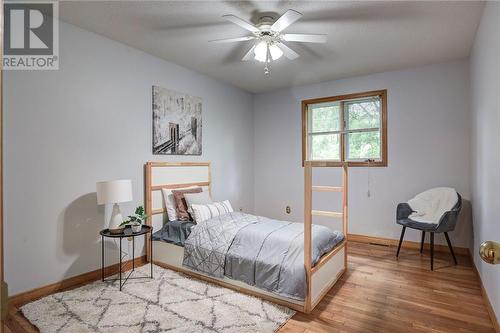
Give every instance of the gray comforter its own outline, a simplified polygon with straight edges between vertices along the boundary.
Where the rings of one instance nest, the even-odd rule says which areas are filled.
[[[274,220],[263,217],[237,212],[233,212],[201,222],[192,231],[185,243],[185,247],[183,264],[192,269],[220,278],[225,276],[280,295],[299,300],[304,300],[306,292],[306,278],[304,264],[303,224]],[[321,256],[331,250],[344,239],[344,234],[319,225],[313,225],[312,232],[312,252],[313,266]]]

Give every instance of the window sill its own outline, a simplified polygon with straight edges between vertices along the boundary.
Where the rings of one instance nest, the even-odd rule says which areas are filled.
[[[310,161],[312,167],[343,167],[345,163],[348,167],[386,167],[388,166],[387,161],[366,162],[364,161],[349,161],[345,162],[337,161],[319,161],[315,160],[317,161]],[[302,166],[304,166],[304,162],[303,160]]]

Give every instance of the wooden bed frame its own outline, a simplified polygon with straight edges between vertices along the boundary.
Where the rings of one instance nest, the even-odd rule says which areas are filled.
[[[342,219],[342,230],[345,238],[347,234],[348,216],[348,170],[347,165],[343,165],[343,181],[341,187],[312,185],[312,172],[314,167],[310,161],[305,161],[304,166],[304,264],[307,280],[307,292],[304,302],[280,296],[229,278],[214,278],[182,266],[183,247],[159,241],[153,241],[154,252],[151,248],[151,242],[146,242],[147,260],[152,260],[156,265],[184,273],[190,276],[226,287],[247,294],[280,304],[301,312],[310,313],[320,301],[347,270],[347,243],[345,239],[329,252],[322,256],[313,268],[312,263],[312,216],[318,216],[329,217]],[[167,220],[161,188],[170,189],[192,186],[199,186],[211,192],[211,171],[209,162],[146,162],[145,167],[145,207],[148,218],[146,223],[153,226],[156,232],[163,224]],[[325,192],[342,192],[342,212],[321,211],[312,209],[312,191]]]

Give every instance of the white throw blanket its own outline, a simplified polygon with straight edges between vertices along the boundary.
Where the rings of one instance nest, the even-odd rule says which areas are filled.
[[[408,203],[414,212],[408,217],[412,220],[425,223],[437,224],[444,213],[451,210],[456,204],[458,200],[457,192],[453,188],[441,187],[428,190],[419,194],[412,199],[408,201]]]

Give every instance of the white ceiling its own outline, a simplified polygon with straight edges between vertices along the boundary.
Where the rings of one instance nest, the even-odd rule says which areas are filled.
[[[330,1],[155,1],[118,1],[94,2],[60,2],[60,18],[67,22],[142,50],[146,52],[227,82],[251,92],[260,92],[307,83],[324,81],[464,58],[469,55],[483,8],[483,2],[370,2]],[[239,61],[252,45],[252,41],[233,44],[212,44],[208,40],[249,35],[246,31],[220,17],[225,14],[234,14],[246,20],[255,22],[261,12],[273,12],[277,18],[288,9],[293,9],[305,14],[300,20],[284,31],[291,33],[320,33],[328,35],[328,42],[324,44],[301,44],[291,42],[287,44],[301,55],[297,60],[289,60],[283,57],[271,65],[271,74],[265,77],[262,64],[255,61],[245,62]]]

